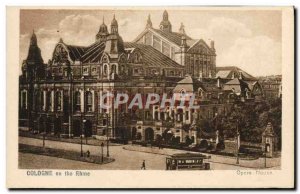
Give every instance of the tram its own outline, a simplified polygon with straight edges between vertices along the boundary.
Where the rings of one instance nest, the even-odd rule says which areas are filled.
[[[191,153],[178,153],[180,154],[175,154],[171,156],[166,158],[166,170],[210,170],[210,163],[208,162],[204,162],[204,161],[209,159],[212,157],[201,154]]]

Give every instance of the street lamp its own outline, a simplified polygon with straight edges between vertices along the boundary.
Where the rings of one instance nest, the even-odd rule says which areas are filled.
[[[86,120],[84,118],[83,121],[83,131],[81,131],[81,137],[80,135],[81,143],[81,157],[83,157],[83,141],[82,140],[83,132],[85,128],[85,124]]]
[[[104,160],[103,151],[104,143],[102,141],[101,146],[101,158],[102,164]]]
[[[109,157],[109,139],[108,132],[109,124],[108,119],[108,115],[106,112],[106,126],[107,130],[106,128],[107,143],[107,157]]]
[[[239,121],[237,119],[237,125],[236,138],[237,138],[236,141],[236,147],[237,157],[236,164],[239,164],[239,154],[240,140],[240,135],[239,131],[238,124]]]
[[[267,168],[267,150],[268,152],[267,147],[267,138],[265,135],[265,154],[264,163],[264,167]]]

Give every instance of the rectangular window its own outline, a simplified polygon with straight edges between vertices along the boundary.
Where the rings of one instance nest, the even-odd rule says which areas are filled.
[[[174,61],[175,57],[175,48],[173,47],[171,47],[171,59],[173,59]]]
[[[152,45],[152,35],[149,31],[146,35],[145,33],[145,44],[148,45]]]
[[[189,118],[189,113],[190,112],[186,111],[185,118],[187,121]]]
[[[162,42],[162,53],[167,56],[170,57],[170,45],[164,42]]]
[[[158,50],[161,51],[161,41],[158,37],[154,36],[153,37],[153,47]]]
[[[88,67],[84,67],[83,70],[83,75],[88,75],[89,71],[88,72]]]

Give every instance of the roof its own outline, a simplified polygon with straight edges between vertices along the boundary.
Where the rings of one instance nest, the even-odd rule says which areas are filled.
[[[185,34],[183,34],[176,32],[168,32],[157,29],[152,28],[152,30],[159,34],[170,41],[178,45],[179,47],[181,44],[181,40],[182,36],[186,36],[185,37],[187,41],[189,40],[192,40],[192,38]]]
[[[83,56],[82,54],[82,62],[99,62],[103,54],[105,47],[105,42],[96,42],[87,48],[84,54]]]
[[[206,159],[210,158],[210,157],[203,154],[191,153],[187,152],[189,153],[179,153],[171,155],[171,157],[175,159],[176,158],[181,158],[179,159],[188,158],[186,159],[195,158],[199,158]]]
[[[131,53],[133,48],[138,48],[142,54],[145,65],[161,67],[169,68],[178,68],[182,69],[184,67],[182,66],[163,54],[151,46],[142,44],[129,42],[125,42],[124,45],[126,50],[127,50]]]
[[[70,58],[74,61],[76,60],[80,60],[85,51],[86,47],[78,46],[64,44],[67,48],[69,51]]]
[[[96,42],[87,47],[81,46],[68,45],[62,42],[59,43],[62,44],[67,48],[70,57],[73,61],[77,60],[85,63],[90,62],[99,62],[101,58],[105,48],[105,42],[97,41],[99,42]]]
[[[216,67],[216,71],[217,71],[216,77],[225,78],[230,78],[230,80],[233,76],[233,73],[238,76],[244,80],[256,80],[258,79],[243,70],[235,66],[225,66],[223,67]]]
[[[244,92],[245,88],[249,88],[247,83],[244,82],[244,81],[237,78],[233,78],[235,79],[229,81],[223,85],[223,90],[233,90],[234,88],[234,92],[238,94],[240,94],[243,90]]]
[[[184,88],[185,92],[192,92],[197,91],[200,86],[203,90],[204,88],[202,82],[201,82],[198,80],[188,75],[189,76],[187,76],[183,79],[179,81],[173,90],[174,93],[180,93]]]

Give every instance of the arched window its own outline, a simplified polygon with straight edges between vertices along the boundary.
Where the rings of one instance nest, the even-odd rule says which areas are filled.
[[[51,110],[52,104],[51,95],[51,91],[48,91],[46,94],[46,111],[47,111]]]
[[[203,90],[200,88],[198,92],[199,98],[203,98]]]
[[[74,95],[74,110],[76,111],[80,111],[81,107],[81,101],[80,92],[78,91],[76,91]]]
[[[139,61],[139,57],[137,53],[135,53],[134,58],[134,63],[138,63]]]
[[[43,109],[44,107],[44,92],[43,89],[40,93],[40,100],[41,104],[40,102],[40,108]]]
[[[86,111],[92,112],[90,111],[92,111],[92,102],[93,104],[92,100],[93,102],[92,96],[92,92],[88,91],[86,93],[86,98],[85,103],[86,101],[86,105],[85,108],[86,106]]]
[[[62,98],[61,91],[57,91],[55,96],[56,96],[55,100],[57,112],[58,111],[62,110]]]
[[[103,70],[103,74],[106,75],[107,75],[107,65],[104,65]]]

